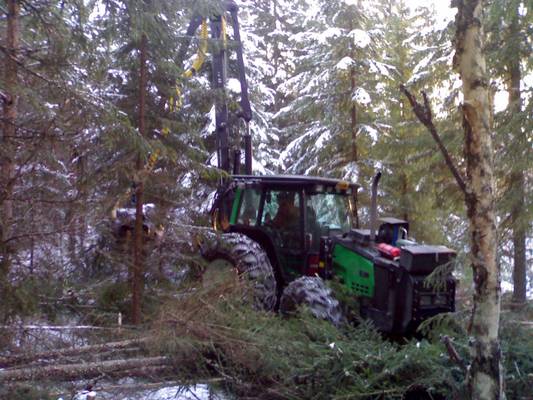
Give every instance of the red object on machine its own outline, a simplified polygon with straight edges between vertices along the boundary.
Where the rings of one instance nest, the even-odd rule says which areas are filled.
[[[319,255],[317,254],[312,254],[308,256],[308,260],[307,275],[310,276],[314,276],[318,274],[319,272]]]
[[[400,248],[384,243],[379,243],[377,246],[378,251],[387,257],[392,259],[400,256],[401,251]]]

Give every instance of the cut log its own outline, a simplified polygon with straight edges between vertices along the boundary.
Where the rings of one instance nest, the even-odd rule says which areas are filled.
[[[85,325],[64,326],[48,325],[0,325],[0,329],[11,330],[46,330],[61,331],[84,330],[116,330],[129,327],[122,325],[112,327],[108,327]]]
[[[87,353],[95,354],[135,347],[147,342],[147,338],[141,338],[135,339],[107,343],[103,344],[78,347],[66,348],[53,351],[44,352],[19,354],[8,356],[0,357],[0,368],[5,368],[40,360],[47,360]]]
[[[165,370],[170,370],[170,359],[166,357],[151,357],[147,358],[137,358],[96,362],[77,364],[63,364],[57,365],[0,370],[0,383],[4,383],[24,381],[29,381],[45,379],[51,381],[63,381],[95,378],[104,375],[116,377],[123,376],[142,376],[159,373]]]

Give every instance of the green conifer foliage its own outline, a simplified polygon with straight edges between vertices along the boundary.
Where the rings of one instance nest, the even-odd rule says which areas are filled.
[[[385,192],[382,203],[386,212],[408,220],[411,224],[411,231],[418,240],[435,243],[450,241],[455,248],[462,230],[457,233],[447,229],[447,225],[453,226],[461,216],[460,193],[447,169],[446,165],[433,140],[411,111],[407,99],[399,94],[399,86],[403,83],[409,85],[414,91],[425,90],[434,102],[435,111],[444,110],[435,116],[437,123],[447,106],[439,98],[439,91],[445,85],[449,75],[448,64],[451,59],[451,49],[446,30],[435,30],[435,12],[429,8],[410,10],[405,2],[383,2],[380,9],[382,15],[381,62],[389,67],[390,73],[382,78],[378,84],[379,106],[376,117],[379,122],[379,134],[377,143],[373,150],[373,157],[381,162],[385,171],[382,188]],[[443,139],[450,152],[460,161],[451,126],[450,132],[444,132]]]
[[[361,168],[357,160],[365,160],[374,129],[371,125],[369,102],[371,102],[373,67],[371,56],[375,51],[366,11],[362,6],[341,1],[331,2],[319,2],[319,8],[305,20],[304,30],[291,38],[297,45],[294,50],[295,73],[284,83],[284,89],[294,100],[277,114],[276,118],[282,121],[290,141],[282,154],[282,159],[288,172],[316,175],[326,175],[356,180]]]
[[[531,91],[531,83],[528,88],[525,79],[532,71],[530,57],[533,47],[529,33],[533,24],[532,12],[522,0],[491,2],[487,27],[489,38],[488,48],[489,64],[493,72],[495,91],[508,91],[508,103],[506,108],[497,112],[495,116],[496,133],[495,139],[497,176],[499,189],[498,209],[502,220],[500,228],[500,251],[502,263],[508,271],[512,271],[514,290],[514,300],[522,305],[526,301],[528,256],[526,250],[527,239],[531,232],[531,223],[533,216],[531,209],[531,190],[530,179],[533,157],[531,150],[531,113],[526,110],[531,107],[531,97],[526,94]]]

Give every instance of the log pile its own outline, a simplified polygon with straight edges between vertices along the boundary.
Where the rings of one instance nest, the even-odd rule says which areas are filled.
[[[143,356],[148,338],[140,338],[87,346],[66,348],[45,352],[16,354],[0,357],[0,385],[17,382],[43,380],[52,381],[66,381],[97,378],[102,376],[115,378],[126,377],[145,377],[170,372],[171,367],[169,358],[163,356],[153,357]],[[136,355],[130,358],[128,354]]]

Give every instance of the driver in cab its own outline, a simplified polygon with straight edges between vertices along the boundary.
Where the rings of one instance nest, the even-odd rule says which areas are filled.
[[[271,223],[274,228],[282,229],[295,228],[299,225],[299,207],[295,203],[296,192],[280,192],[278,196],[279,206],[278,210],[275,217],[273,218]]]

